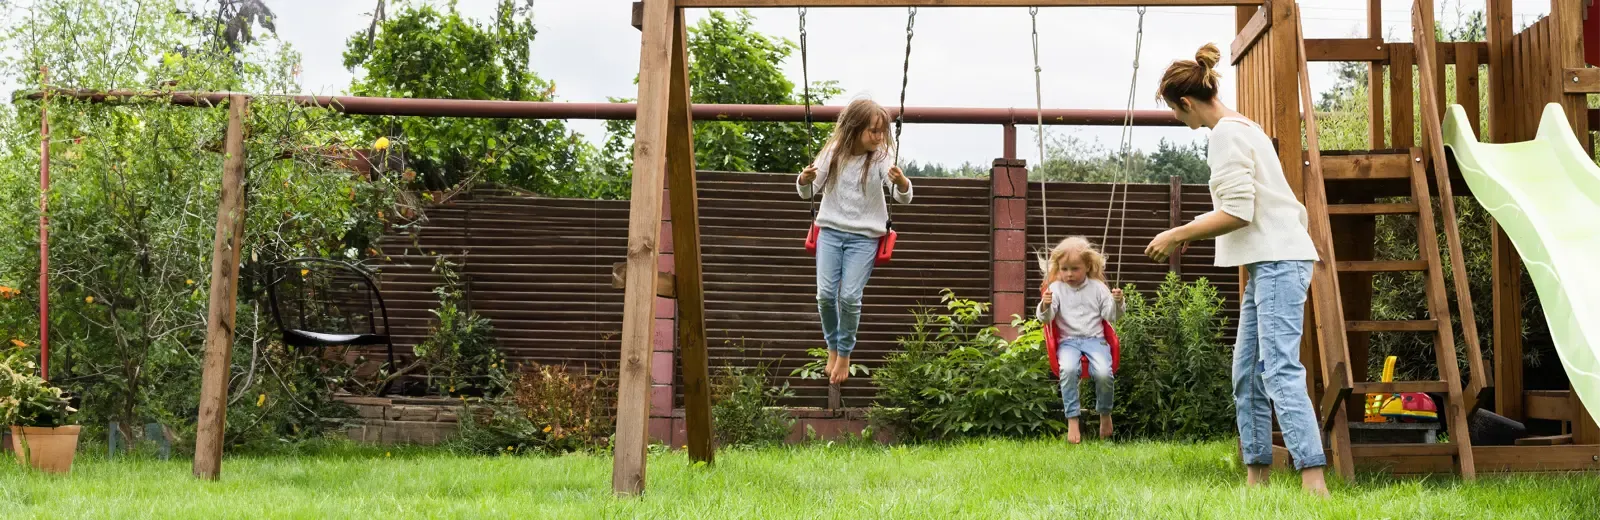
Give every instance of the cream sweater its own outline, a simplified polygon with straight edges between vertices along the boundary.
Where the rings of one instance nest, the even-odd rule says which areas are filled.
[[[1270,261],[1295,260],[1318,260],[1318,255],[1309,235],[1307,211],[1296,197],[1285,177],[1278,157],[1269,138],[1255,123],[1241,118],[1229,117],[1221,120],[1211,132],[1208,150],[1208,162],[1211,172],[1209,186],[1214,209],[1247,221],[1247,226],[1216,238],[1215,266],[1230,267]]]
[[[893,156],[892,150],[879,151],[873,154],[873,165],[866,167],[867,155],[841,159],[838,172],[829,171],[833,149],[823,149],[813,164],[817,167],[817,176],[811,184],[795,183],[800,198],[810,199],[817,191],[824,191],[815,223],[822,227],[872,237],[880,237],[887,233],[888,212],[884,191],[885,185],[894,191],[894,199],[903,205],[912,202],[912,191],[908,183],[908,189],[902,193],[890,183],[888,174]],[[829,178],[838,174],[838,180],[829,188]],[[861,181],[863,174],[869,176],[863,190]]]

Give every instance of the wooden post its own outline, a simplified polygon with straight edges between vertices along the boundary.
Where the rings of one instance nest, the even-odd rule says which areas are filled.
[[[631,193],[627,267],[619,378],[612,490],[619,495],[638,495],[644,491],[646,480],[646,454],[651,383],[650,374],[659,247],[661,204],[666,170],[669,126],[668,121],[673,35],[679,28],[672,2],[651,1],[644,4],[633,175]]]
[[[1593,155],[1593,139],[1589,132],[1588,106],[1588,95],[1581,93],[1566,93],[1561,83],[1566,69],[1587,67],[1583,45],[1583,27],[1584,7],[1580,2],[1572,0],[1552,0],[1551,14],[1553,39],[1550,51],[1550,75],[1546,80],[1564,107],[1573,130],[1586,151]],[[1591,444],[1600,443],[1600,428],[1584,406],[1575,407],[1573,426],[1574,442],[1578,444]]]
[[[1182,213],[1182,185],[1180,176],[1173,175],[1169,177],[1169,228],[1176,228],[1183,222]],[[1182,276],[1182,258],[1183,254],[1181,248],[1169,256],[1169,272],[1176,273]]]
[[[1300,14],[1297,6],[1290,3],[1292,25],[1279,25],[1290,37],[1291,45],[1279,47],[1294,63],[1295,82],[1278,85],[1299,97],[1290,109],[1303,107],[1305,114],[1306,144],[1309,167],[1301,185],[1308,214],[1309,232],[1318,251],[1319,261],[1313,264],[1310,301],[1314,317],[1316,345],[1321,349],[1320,375],[1323,382],[1348,384],[1352,380],[1347,355],[1343,310],[1341,306],[1338,280],[1334,268],[1336,262],[1324,183],[1318,139],[1318,128],[1306,61]],[[1347,480],[1354,480],[1354,468],[1346,413],[1331,413],[1333,423],[1327,444],[1332,456],[1331,464],[1336,473]],[[1280,147],[1295,148],[1285,142],[1299,143],[1285,134],[1280,136]],[[1344,388],[1328,387],[1325,392],[1343,392]],[[1301,164],[1301,155],[1297,153],[1294,161],[1297,166]],[[1297,119],[1295,124],[1281,129],[1299,128]],[[1347,400],[1340,405],[1349,406]]]
[[[678,302],[678,347],[685,402],[689,454],[692,461],[710,463],[714,460],[704,297],[695,158],[693,150],[685,24],[682,9],[676,9],[674,15],[673,49],[667,127],[667,155],[668,179]]]
[[[245,95],[235,94],[229,97],[228,120],[225,148],[226,152],[212,258],[207,329],[193,473],[199,478],[214,480],[219,479],[226,415],[227,397],[237,304],[238,269],[246,220],[243,187],[245,172],[245,120],[249,100]]]
[[[1387,141],[1386,124],[1387,119],[1384,108],[1385,82],[1384,62],[1369,62],[1369,138],[1371,148],[1375,150],[1384,149]],[[1367,36],[1369,40],[1379,41],[1383,38],[1381,0],[1368,0],[1367,21]],[[1364,376],[1364,365],[1362,367]]]
[[[1490,90],[1490,118],[1489,141],[1500,143],[1510,142],[1514,116],[1512,96],[1513,74],[1510,51],[1512,38],[1515,34],[1512,24],[1512,0],[1487,0],[1486,27],[1489,52],[1488,86]],[[1511,246],[1508,240],[1505,245]]]
[[[1493,342],[1496,389],[1496,413],[1514,420],[1524,420],[1522,344],[1521,260],[1509,238],[1499,226],[1492,224],[1492,260]],[[1488,0],[1486,16],[1489,53],[1488,87],[1490,91],[1490,107],[1489,142],[1506,143],[1513,141],[1517,114],[1513,99],[1515,80],[1510,42],[1515,35],[1512,23],[1512,0]]]

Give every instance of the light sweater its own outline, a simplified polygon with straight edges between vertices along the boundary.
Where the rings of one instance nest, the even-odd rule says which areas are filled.
[[[1208,149],[1208,162],[1211,172],[1209,187],[1214,209],[1244,220],[1249,225],[1216,238],[1215,266],[1230,267],[1270,261],[1295,260],[1318,261],[1318,254],[1309,235],[1307,211],[1296,197],[1285,177],[1277,154],[1269,138],[1255,123],[1242,118],[1228,117],[1222,119],[1211,132]]]
[[[800,198],[809,199],[820,190],[823,194],[815,223],[822,227],[872,237],[879,237],[887,234],[888,211],[883,187],[889,186],[897,203],[908,204],[913,200],[910,182],[903,193],[893,186],[888,175],[893,155],[891,150],[881,150],[871,154],[874,160],[869,172],[864,166],[867,154],[841,159],[839,172],[829,171],[833,151],[830,147],[823,150],[813,163],[817,169],[817,176],[810,185],[795,181]],[[829,178],[837,172],[839,179],[829,188]],[[864,174],[870,176],[863,191],[861,180]]]
[[[1116,301],[1105,283],[1089,278],[1080,286],[1076,288],[1063,281],[1057,281],[1048,286],[1053,295],[1052,304],[1047,308],[1041,300],[1036,310],[1037,317],[1041,322],[1054,324],[1062,338],[1098,338],[1104,336],[1102,320],[1115,322],[1122,314],[1124,305]]]

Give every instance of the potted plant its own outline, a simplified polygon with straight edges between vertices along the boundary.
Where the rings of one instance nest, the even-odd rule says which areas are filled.
[[[69,473],[76,451],[81,426],[69,424],[69,417],[76,412],[61,389],[50,385],[36,374],[35,366],[23,351],[10,352],[0,363],[0,425],[8,425],[12,439],[11,446],[19,461],[24,461],[32,467],[46,472]]]

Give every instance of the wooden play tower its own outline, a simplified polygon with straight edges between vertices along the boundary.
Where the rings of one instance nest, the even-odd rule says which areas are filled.
[[[1478,472],[1600,470],[1600,431],[1568,392],[1523,392],[1519,257],[1504,234],[1497,231],[1494,246],[1494,374],[1491,382],[1469,305],[1451,312],[1444,273],[1449,268],[1455,280],[1465,280],[1453,195],[1466,193],[1463,183],[1448,173],[1439,128],[1444,108],[1446,67],[1457,67],[1456,97],[1478,125],[1480,87],[1490,89],[1486,141],[1507,142],[1531,138],[1545,103],[1565,103],[1574,129],[1585,138],[1590,127],[1586,93],[1600,91],[1600,75],[1584,68],[1585,0],[1553,0],[1551,14],[1520,33],[1513,32],[1510,0],[1487,0],[1488,42],[1435,42],[1432,0],[1415,0],[1412,19],[1413,43],[1383,41],[1380,0],[1368,0],[1368,38],[1305,40],[1297,3],[1287,0],[647,0],[635,6],[642,44],[624,310],[613,490],[628,495],[644,491],[652,348],[657,294],[676,295],[677,331],[691,460],[710,462],[713,458],[698,210],[689,95],[684,9],[756,7],[943,7],[1220,6],[1237,8],[1238,31],[1229,58],[1237,68],[1237,107],[1275,138],[1285,173],[1309,211],[1311,232],[1323,261],[1314,270],[1303,355],[1334,471],[1349,479],[1359,465],[1401,473],[1456,472],[1469,479]],[[1372,68],[1370,150],[1320,152],[1306,62],[1368,62]],[[1424,392],[1445,396],[1439,411],[1450,432],[1448,443],[1352,444],[1349,422],[1361,420],[1365,394]],[[1371,334],[1423,334],[1431,336],[1437,356],[1428,362],[1438,365],[1439,380],[1378,383],[1367,381]],[[1571,436],[1550,439],[1542,446],[1471,446],[1466,419],[1481,406],[1513,419],[1554,419],[1571,423]],[[1372,321],[1373,275],[1416,271],[1425,274],[1427,320]],[[1417,220],[1419,258],[1392,260],[1374,259],[1378,215],[1413,215]],[[670,214],[674,253],[670,266],[660,263],[661,216]],[[1453,319],[1459,315],[1470,382],[1460,374]],[[1464,283],[1453,289],[1459,301],[1473,301]],[[1436,213],[1446,236],[1443,247],[1436,238]],[[1498,382],[1493,402],[1479,398]]]

